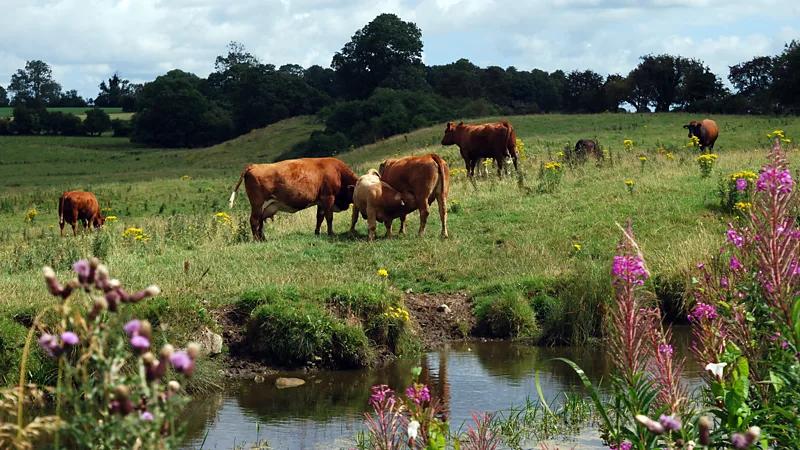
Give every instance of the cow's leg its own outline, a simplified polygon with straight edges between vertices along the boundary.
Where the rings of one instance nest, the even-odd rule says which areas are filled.
[[[315,235],[319,235],[320,233],[322,223],[324,219],[325,215],[324,211],[321,205],[318,205],[317,208],[316,218],[316,222]]]
[[[420,219],[420,228],[418,233],[420,237],[424,235],[424,231],[426,226],[427,219],[430,211],[428,201],[424,201],[419,205]]]
[[[386,228],[386,233],[385,237],[390,239],[393,235],[392,234],[392,229],[393,219],[387,219],[383,222]]]
[[[262,205],[251,204],[251,214],[250,218],[251,230],[255,241],[264,241],[263,226],[263,222],[264,224]]]
[[[512,157],[515,172],[519,171],[518,170],[518,161],[517,156],[516,156]]]
[[[330,236],[334,235],[332,226],[333,216],[333,208],[335,200],[335,196],[329,196],[327,197],[321,198],[321,203],[318,207],[317,218],[317,225],[316,234],[320,234],[319,233],[321,226],[321,219],[320,213],[322,213],[326,221],[327,225],[327,234]]]
[[[368,237],[370,242],[374,241],[374,237],[376,228],[377,211],[373,208],[368,208],[367,214],[368,226]]]
[[[65,223],[64,221],[60,221],[60,223],[59,221],[61,235],[62,239],[64,235],[64,231],[63,233]]]
[[[351,226],[349,232],[350,236],[355,234],[355,226],[357,222],[359,214],[359,210],[354,203],[352,207],[353,209],[352,218],[351,222]]]
[[[75,221],[71,223],[73,230],[74,236],[77,237],[78,235],[77,228],[78,220]]]
[[[440,194],[437,198],[437,202],[439,209],[440,217],[442,224],[442,238],[448,238],[447,225],[447,211],[446,206],[447,196]]]
[[[401,234],[405,234],[406,230],[406,221],[407,215],[403,214],[405,215],[400,216],[400,229],[399,233]]]

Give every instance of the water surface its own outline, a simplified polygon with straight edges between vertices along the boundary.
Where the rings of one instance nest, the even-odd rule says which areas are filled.
[[[329,449],[352,448],[352,438],[363,426],[364,413],[370,411],[368,401],[373,384],[386,384],[401,392],[409,385],[411,368],[420,365],[423,369],[421,380],[429,385],[433,395],[441,397],[453,428],[458,429],[464,421],[471,423],[471,412],[507,410],[511,407],[524,405],[527,396],[538,398],[535,381],[535,370],[539,365],[541,386],[548,400],[555,399],[565,391],[583,392],[581,380],[569,366],[562,362],[546,360],[557,357],[569,358],[579,364],[594,384],[607,378],[612,365],[604,346],[574,348],[556,347],[535,347],[507,342],[470,342],[450,345],[444,349],[415,358],[398,360],[379,370],[283,373],[266,378],[262,383],[247,381],[238,382],[224,392],[193,401],[186,414],[189,422],[186,448],[199,448],[205,437],[204,449],[228,449],[243,441],[253,442],[259,439],[267,439],[272,449]],[[601,444],[596,429],[585,429],[577,437],[554,442],[580,448],[599,448]],[[306,384],[297,388],[277,389],[272,382],[279,376],[295,376],[306,380]],[[688,328],[675,328],[676,354],[686,353],[691,336]],[[697,383],[699,368],[691,358],[687,358],[686,381]]]

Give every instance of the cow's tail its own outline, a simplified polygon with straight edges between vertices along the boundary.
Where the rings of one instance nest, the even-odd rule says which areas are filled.
[[[510,123],[504,121],[503,124],[506,129],[506,151],[509,157],[516,158],[516,136]]]
[[[251,165],[246,166],[243,171],[230,197],[229,204],[229,208],[232,208],[234,203],[236,193],[238,190],[240,186],[242,181],[249,171],[253,168],[253,164],[249,164]]]
[[[438,168],[439,178],[442,183],[442,197],[445,199],[449,196],[449,179],[450,175],[447,164],[439,155],[433,154],[432,153],[432,157],[436,163]]]
[[[58,208],[59,220],[59,225],[63,227],[64,223],[65,223],[64,218],[64,212],[63,210],[65,197],[66,196],[62,195],[59,200]]]

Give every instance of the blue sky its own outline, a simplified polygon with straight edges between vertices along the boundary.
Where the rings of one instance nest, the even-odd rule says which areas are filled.
[[[514,66],[521,70],[581,70],[590,68],[604,75],[611,73],[627,74],[645,53],[668,53],[701,59],[726,82],[728,67],[756,56],[779,54],[785,42],[800,38],[800,3],[796,0],[762,0],[758,2],[739,0],[532,0],[514,3],[495,0],[72,0],[3,0],[5,35],[25,38],[0,39],[0,84],[7,85],[13,72],[32,59],[41,59],[53,66],[55,79],[66,89],[77,89],[84,97],[96,97],[98,84],[116,71],[135,82],[149,81],[175,67],[204,77],[212,70],[215,56],[224,53],[228,41],[237,40],[264,62],[329,66],[332,55],[358,30],[380,13],[391,12],[417,24],[423,31],[424,59],[427,64],[445,64],[464,57],[479,65]]]

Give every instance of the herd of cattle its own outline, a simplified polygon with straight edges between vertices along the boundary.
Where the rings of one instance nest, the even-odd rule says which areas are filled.
[[[442,227],[441,236],[447,238],[447,202],[450,172],[446,161],[436,154],[385,159],[377,170],[372,169],[359,178],[341,160],[334,158],[302,158],[267,164],[249,164],[243,171],[230,197],[229,208],[233,207],[235,196],[243,180],[251,207],[250,224],[255,240],[264,240],[263,226],[266,219],[273,219],[277,211],[292,213],[314,206],[318,207],[315,234],[320,234],[322,222],[326,221],[328,234],[333,235],[332,223],[333,213],[349,209],[352,203],[352,217],[350,233],[354,234],[359,215],[368,221],[368,240],[373,240],[377,222],[382,222],[386,228],[386,236],[391,237],[393,219],[400,218],[400,233],[405,233],[406,216],[418,209],[420,214],[419,236],[423,236],[432,203],[437,201]],[[471,125],[449,122],[446,126],[441,144],[445,146],[457,145],[464,160],[468,177],[472,178],[485,159],[490,158],[496,162],[498,177],[502,177],[503,167],[510,158],[516,171],[518,153],[514,128],[507,120],[492,123]],[[77,221],[82,221],[87,230],[92,226],[99,229],[104,222],[97,199],[91,192],[71,191],[62,194],[58,205],[59,221],[62,238],[65,223],[70,223],[77,237]],[[700,122],[693,121],[683,127],[689,130],[689,139],[696,135],[701,150],[712,149],[719,133],[714,120],[706,119]],[[595,140],[581,139],[575,145],[575,154],[601,156]]]

